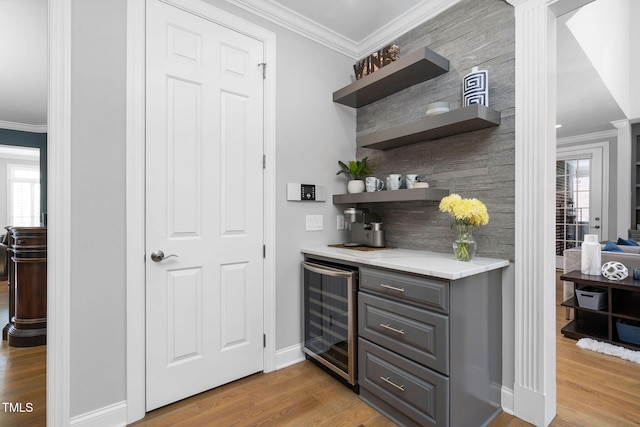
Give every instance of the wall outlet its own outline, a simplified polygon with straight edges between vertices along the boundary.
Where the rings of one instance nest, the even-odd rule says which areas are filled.
[[[323,229],[323,215],[307,215],[306,218],[306,231],[322,231]]]
[[[345,228],[344,215],[337,215],[337,230],[344,230]]]

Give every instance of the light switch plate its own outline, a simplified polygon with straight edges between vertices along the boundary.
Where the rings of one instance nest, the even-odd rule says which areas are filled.
[[[322,231],[323,229],[323,215],[307,215],[306,218],[306,231]]]

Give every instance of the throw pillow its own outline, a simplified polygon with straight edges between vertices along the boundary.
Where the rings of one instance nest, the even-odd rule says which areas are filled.
[[[632,246],[640,246],[640,244],[635,240],[633,238],[625,239],[619,237],[616,243],[617,245]]]
[[[623,252],[616,243],[613,242],[609,240],[606,244],[602,250],[602,251],[615,252]]]

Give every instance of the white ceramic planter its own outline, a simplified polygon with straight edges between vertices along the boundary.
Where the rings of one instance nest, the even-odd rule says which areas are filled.
[[[347,189],[348,193],[360,193],[364,192],[365,188],[365,184],[363,180],[352,180],[348,182],[348,184]]]

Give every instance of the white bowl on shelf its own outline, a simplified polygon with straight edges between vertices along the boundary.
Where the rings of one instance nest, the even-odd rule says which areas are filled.
[[[429,116],[445,113],[449,111],[450,111],[449,103],[447,102],[435,102],[427,105],[427,108],[426,115]]]

